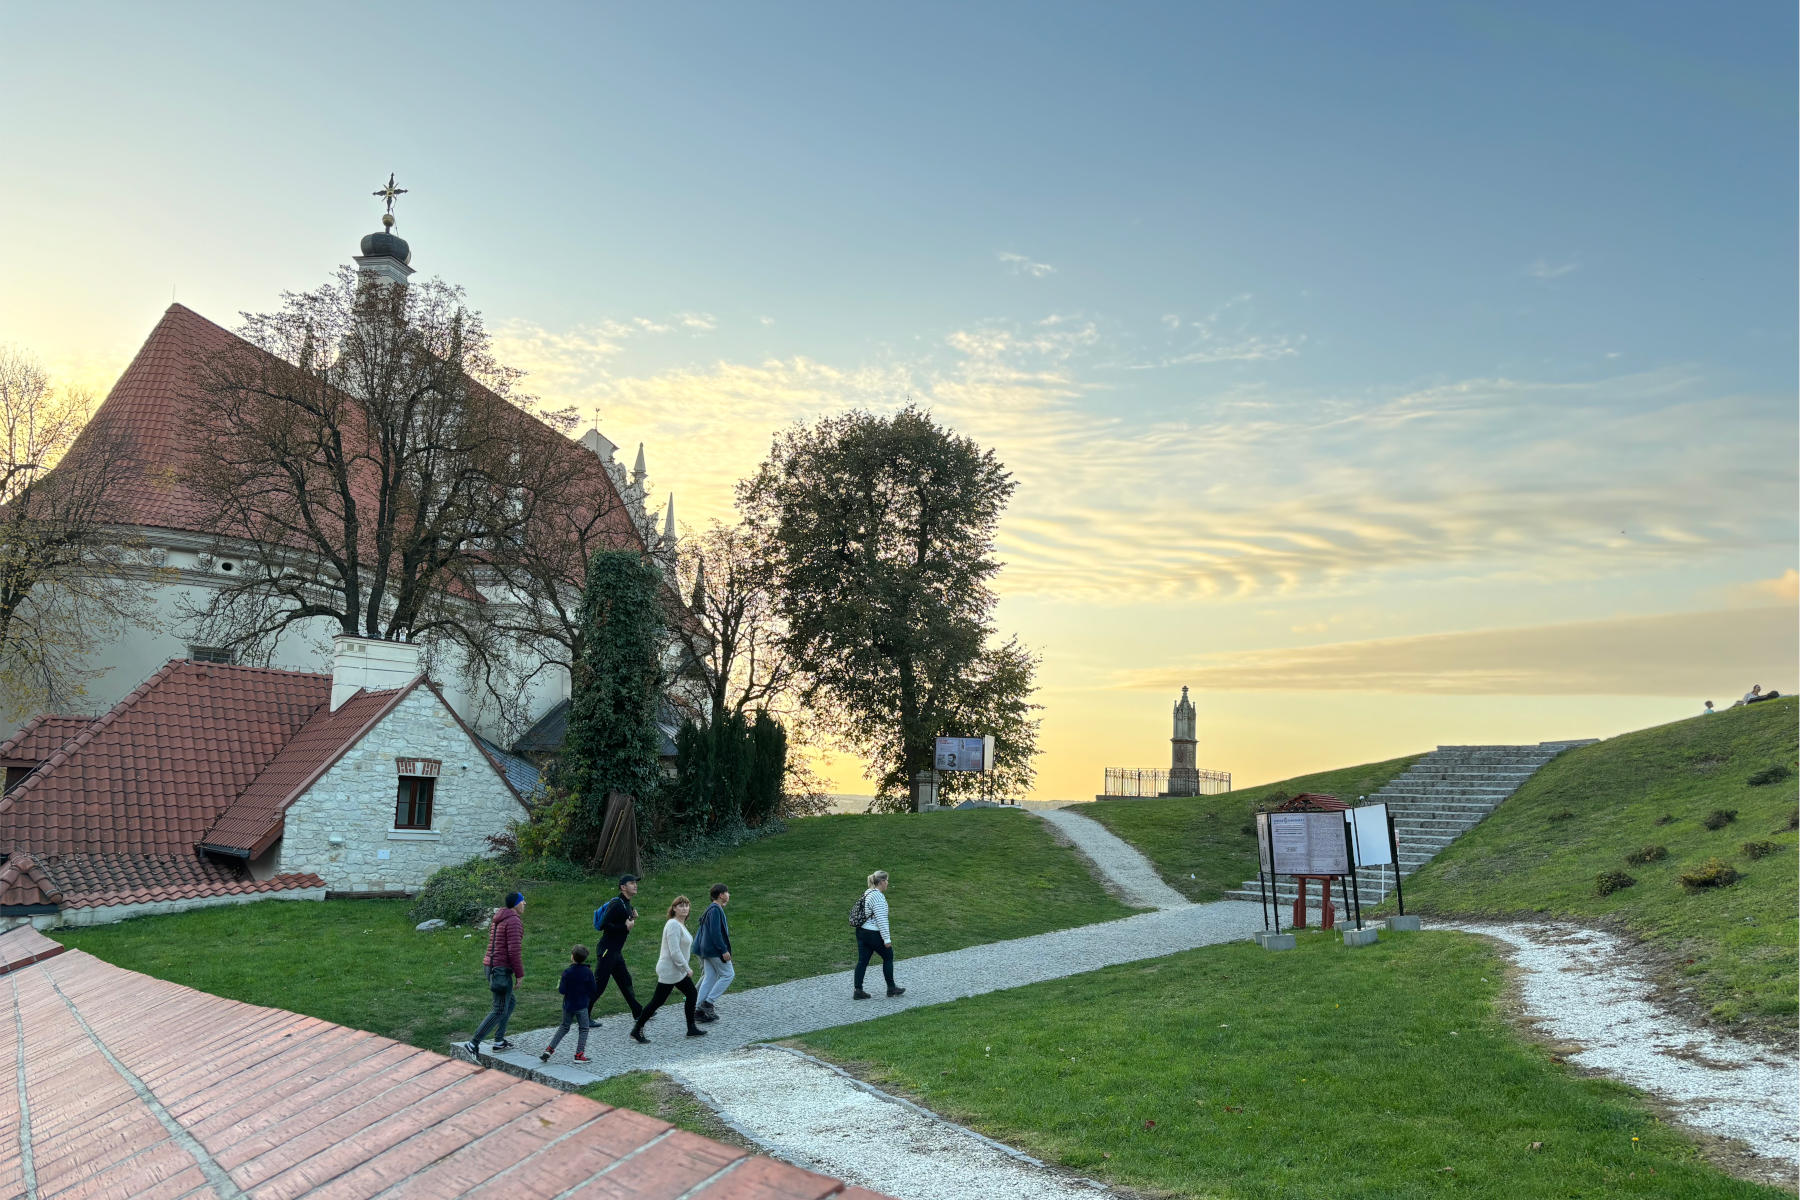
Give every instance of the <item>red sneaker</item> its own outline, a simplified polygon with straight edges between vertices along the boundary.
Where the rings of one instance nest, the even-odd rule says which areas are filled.
[[[591,1061],[588,1056],[582,1053],[578,1053],[573,1056],[573,1061],[577,1063],[587,1063]]]

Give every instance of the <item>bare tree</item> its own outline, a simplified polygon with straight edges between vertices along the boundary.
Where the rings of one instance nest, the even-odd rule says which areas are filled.
[[[514,561],[529,535],[558,526],[551,513],[574,509],[591,479],[580,450],[565,436],[573,414],[538,412],[516,386],[520,374],[496,362],[479,315],[466,308],[461,290],[437,281],[392,286],[346,271],[317,291],[289,296],[279,312],[245,316],[241,342],[210,360],[196,403],[202,430],[187,482],[218,509],[221,543],[237,547],[249,561],[195,613],[205,637],[253,658],[265,657],[285,629],[322,618],[344,633],[395,640],[453,641],[498,696],[506,693],[516,634],[505,614],[517,606],[489,595],[498,563]]]
[[[727,715],[741,716],[756,708],[769,708],[787,716],[799,681],[794,658],[784,649],[785,626],[781,618],[766,551],[746,528],[726,526],[715,520],[701,533],[684,539],[677,577],[693,620],[674,630],[686,659],[697,667],[705,679],[709,721],[715,723]]]
[[[93,646],[126,625],[142,622],[148,609],[142,574],[157,572],[144,565],[137,545],[107,527],[123,484],[136,468],[127,443],[118,430],[85,425],[93,402],[86,393],[56,388],[40,364],[20,350],[0,346],[0,694],[0,707],[12,719],[42,707],[67,708],[81,696],[84,681],[99,673],[82,666]]]

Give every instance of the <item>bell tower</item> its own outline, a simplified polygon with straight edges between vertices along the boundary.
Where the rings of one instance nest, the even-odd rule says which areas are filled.
[[[1199,780],[1196,755],[1196,710],[1188,695],[1189,689],[1184,685],[1180,699],[1173,709],[1172,755],[1167,794],[1173,796],[1193,796],[1199,794]]]

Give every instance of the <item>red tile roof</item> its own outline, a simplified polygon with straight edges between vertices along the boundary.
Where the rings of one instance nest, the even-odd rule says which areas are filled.
[[[192,857],[203,835],[329,698],[331,679],[325,675],[174,660],[98,719],[0,801],[0,851],[22,849],[41,857],[129,854]]]
[[[11,738],[0,744],[0,765],[34,765],[48,759],[92,723],[93,717],[52,714],[44,714],[32,719]]]
[[[238,865],[206,859],[191,849],[187,854],[82,854],[40,857],[41,868],[62,894],[61,905],[64,909],[86,908],[327,887],[325,880],[312,873],[280,874],[261,881],[247,877]]]
[[[880,1200],[875,1194],[678,1130],[658,1120],[320,1020],[227,1000],[114,967],[77,950],[31,962],[54,945],[29,928],[0,935],[0,972],[17,963],[0,992],[0,1057],[20,1063],[21,1087],[0,1089],[0,1124],[23,1135],[0,1143],[0,1195],[23,1193],[27,1149],[40,1195],[330,1197],[432,1198],[450,1196],[519,1200],[564,1196],[626,1200]]]
[[[171,304],[91,420],[82,437],[121,434],[136,468],[119,491],[119,524],[221,535],[218,507],[204,502],[181,479],[194,445],[195,414],[210,357],[229,351],[262,353],[241,338],[179,304]],[[574,528],[594,521],[622,546],[643,549],[643,542],[599,460],[577,443],[561,438],[592,492],[592,505],[568,518]],[[504,409],[526,422],[541,424],[526,411],[510,405]],[[579,580],[586,563],[572,562],[573,578]]]
[[[406,687],[377,691],[361,690],[334,711],[322,706],[255,779],[220,816],[201,840],[201,846],[258,857],[282,834],[286,810],[300,795],[423,680],[423,675]]]
[[[17,854],[10,857],[0,869],[0,908],[60,905],[63,895],[31,855]]]

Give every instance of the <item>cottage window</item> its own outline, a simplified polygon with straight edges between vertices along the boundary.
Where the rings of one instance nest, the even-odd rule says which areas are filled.
[[[5,770],[4,791],[9,792],[28,777],[35,768],[30,766],[8,766]]]
[[[235,661],[235,654],[231,649],[225,648],[201,646],[189,646],[189,659],[196,662],[226,665],[233,665]]]
[[[434,785],[437,780],[427,777],[406,776],[399,779],[394,827],[403,830],[429,830],[432,826]]]

